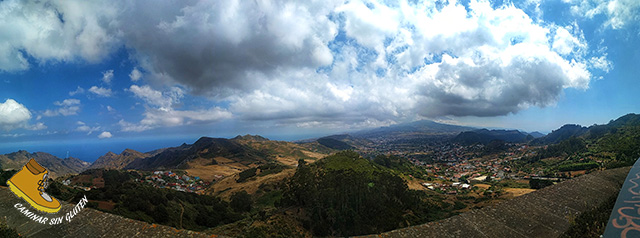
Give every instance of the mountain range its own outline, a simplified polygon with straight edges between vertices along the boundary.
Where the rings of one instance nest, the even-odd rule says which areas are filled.
[[[142,159],[147,158],[153,156],[149,153],[144,153],[136,151],[132,149],[126,149],[118,155],[110,151],[106,154],[98,158],[89,168],[90,169],[102,168],[107,169],[122,169],[134,161],[138,159]]]
[[[57,157],[48,153],[42,152],[29,153],[29,152],[20,149],[19,151],[7,154],[0,155],[0,168],[5,170],[10,169],[20,170],[32,158],[41,165],[48,169],[51,177],[62,176],[69,174],[76,174],[81,172],[88,168],[91,164],[76,158],[71,157],[63,159]]]
[[[371,129],[368,129],[355,132],[349,134],[355,137],[371,139],[385,137],[399,137],[397,136],[411,137],[427,135],[455,134],[466,131],[477,129],[472,127],[453,125],[440,123],[428,120],[421,120],[412,122],[396,124],[388,126]]]
[[[530,141],[534,139],[534,136],[526,133],[521,132],[517,130],[493,130],[481,129],[477,130],[462,132],[452,139],[453,142],[466,145],[469,145],[478,143],[483,144],[487,144],[492,141],[497,140],[514,143],[520,143]]]
[[[530,143],[534,145],[555,144],[573,137],[597,138],[626,126],[640,124],[640,115],[628,114],[603,125],[595,125],[587,127],[571,124],[565,125],[547,135],[538,132],[528,133],[515,130],[491,130],[445,124],[424,120],[359,131],[347,134],[333,135],[297,143],[275,141],[256,135],[238,136],[232,139],[203,137],[193,143],[146,152],[141,152],[130,149],[126,149],[119,154],[110,152],[100,157],[92,164],[72,157],[64,159],[42,152],[31,153],[22,150],[0,156],[0,169],[19,169],[31,158],[49,169],[56,176],[80,172],[86,169],[102,168],[111,169],[139,169],[143,170],[162,169],[176,169],[213,170],[217,174],[228,175],[272,161],[278,161],[286,165],[295,166],[298,158],[314,160],[336,151],[357,148],[368,145],[381,138],[390,138],[396,140],[432,137],[462,144],[488,143],[495,140],[517,143]]]

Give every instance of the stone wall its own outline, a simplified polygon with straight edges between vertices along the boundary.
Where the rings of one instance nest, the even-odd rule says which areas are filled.
[[[20,203],[26,207],[32,212],[37,212],[28,203],[14,195],[7,187],[0,187],[0,216],[6,221],[8,226],[17,230],[22,236],[31,237],[216,237],[187,230],[182,230],[162,225],[152,224],[98,211],[90,208],[85,208],[72,218],[70,222],[64,221],[58,225],[41,224],[28,218],[14,207],[15,203]],[[36,214],[51,218],[65,216],[68,212],[73,210],[75,204],[63,203],[63,206],[59,212],[55,214],[50,214],[39,212]]]
[[[395,230],[380,234],[365,236],[366,237],[490,237],[557,237],[566,231],[571,225],[571,220],[577,217],[582,213],[597,207],[612,196],[617,195],[631,167],[626,167],[596,172],[576,178],[494,205],[475,210],[442,220]]]

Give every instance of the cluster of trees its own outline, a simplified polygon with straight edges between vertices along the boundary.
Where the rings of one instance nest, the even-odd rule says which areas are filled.
[[[558,166],[558,170],[562,172],[571,171],[583,170],[587,170],[600,167],[599,166],[599,164],[595,162],[588,162],[584,163],[578,163],[566,164]]]
[[[537,159],[547,158],[551,157],[568,156],[587,151],[586,143],[583,139],[575,137],[570,138],[565,140],[557,144],[550,145],[545,149],[539,150],[537,154]]]
[[[0,186],[6,186],[7,180],[9,180],[16,172],[17,174],[17,170],[8,170],[6,171],[0,170]]]
[[[8,227],[5,219],[0,218],[0,237],[5,238],[16,238],[21,237],[18,232],[14,229]]]
[[[248,169],[243,171],[239,173],[239,178],[235,181],[239,183],[244,182],[253,177],[257,175],[260,176],[265,176],[265,175],[278,173],[287,168],[288,168],[288,166],[281,164],[272,162],[270,163],[264,164],[257,167]]]
[[[333,138],[325,137],[324,137],[317,140],[318,143],[325,146],[329,148],[340,150],[348,150],[353,148],[353,147],[345,142]]]
[[[377,155],[373,160],[374,163],[389,169],[395,174],[402,175],[410,175],[416,178],[423,179],[427,179],[423,170],[415,166],[409,161],[406,159],[398,157],[394,155],[384,156],[386,155]]]
[[[532,180],[529,180],[529,184],[530,188],[535,189],[540,189],[554,184],[553,181],[549,180],[534,179],[530,179]]]
[[[236,182],[241,183],[254,176],[257,174],[257,168],[252,168],[245,170],[239,173],[238,176],[239,176],[237,180],[236,178]]]
[[[105,182],[105,187],[88,191],[69,191],[70,189],[54,182],[48,191],[54,196],[63,198],[74,196],[73,200],[77,200],[85,194],[90,201],[106,201],[115,203],[115,208],[107,212],[138,220],[192,230],[200,230],[234,222],[243,218],[242,213],[246,211],[245,207],[235,205],[233,208],[229,203],[216,197],[206,196],[166,189],[155,188],[145,183],[137,182],[133,179],[141,177],[137,172],[123,172],[115,170],[106,170],[101,172]],[[237,199],[246,199],[246,195],[239,195]],[[88,171],[84,174],[96,173],[94,171]],[[90,206],[96,206],[96,203],[89,203]],[[231,203],[237,204],[239,203],[232,200]]]
[[[403,179],[393,174],[388,170],[371,162],[352,151],[343,151],[323,159],[315,164],[309,165],[301,160],[295,174],[286,184],[282,201],[284,206],[296,206],[302,208],[308,216],[301,223],[316,236],[346,236],[379,233],[412,224],[419,224],[443,216],[440,205],[426,199],[423,192],[409,190]],[[378,162],[382,163],[384,160],[381,156]]]

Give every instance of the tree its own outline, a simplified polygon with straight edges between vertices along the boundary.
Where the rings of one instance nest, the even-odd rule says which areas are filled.
[[[549,180],[531,179],[529,182],[530,187],[533,189],[540,189],[548,186],[553,185],[553,182]]]
[[[232,195],[230,205],[233,210],[237,212],[248,212],[251,210],[253,203],[251,196],[247,192],[243,190],[244,191],[237,192]]]

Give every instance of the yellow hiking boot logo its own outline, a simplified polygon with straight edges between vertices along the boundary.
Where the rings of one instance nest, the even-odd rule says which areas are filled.
[[[55,213],[59,211],[61,207],[60,202],[56,199],[47,194],[44,190],[48,185],[48,170],[40,165],[32,158],[26,165],[10,179],[6,182],[13,193],[27,202],[33,207],[38,210],[49,213]]]

